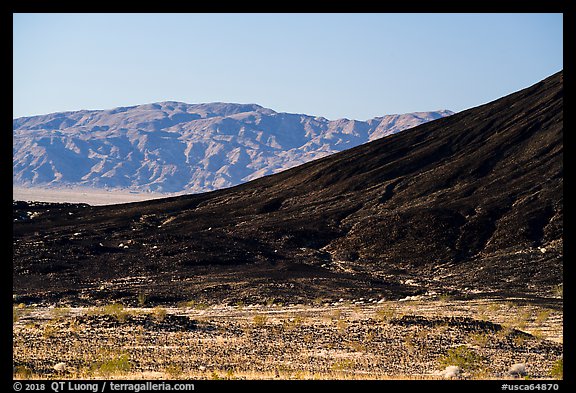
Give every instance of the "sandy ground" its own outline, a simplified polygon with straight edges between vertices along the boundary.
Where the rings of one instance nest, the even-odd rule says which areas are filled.
[[[168,197],[177,194],[141,193],[135,193],[127,191],[109,191],[86,188],[54,189],[13,187],[13,200],[33,201],[42,202],[55,202],[86,203],[92,205],[102,205],[126,203]]]

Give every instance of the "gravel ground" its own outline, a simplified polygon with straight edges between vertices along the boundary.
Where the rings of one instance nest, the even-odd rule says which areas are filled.
[[[14,374],[15,378],[62,378],[225,379],[438,379],[448,377],[444,372],[447,366],[458,366],[457,379],[508,379],[518,377],[509,373],[514,364],[523,364],[526,376],[535,379],[549,379],[556,375],[552,371],[562,357],[562,310],[511,302],[491,301],[392,301],[376,303],[375,299],[363,299],[353,302],[336,302],[319,305],[220,305],[186,304],[171,308],[127,308],[112,305],[96,308],[72,308],[16,306],[13,328]]]

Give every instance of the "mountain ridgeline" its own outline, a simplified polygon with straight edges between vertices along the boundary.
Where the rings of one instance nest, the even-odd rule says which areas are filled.
[[[398,299],[410,295],[445,293],[461,296],[504,296],[553,297],[563,278],[563,75],[562,71],[532,86],[492,102],[283,171],[224,190],[108,207],[14,203],[14,293],[36,299],[70,299],[76,302],[94,302],[105,298],[133,302],[144,291],[151,302],[166,303],[192,299],[214,302],[261,301],[272,298],[293,302],[358,297]]]
[[[98,189],[114,189],[156,193],[201,192],[228,187],[271,174],[410,128],[428,121],[451,115],[449,110],[383,116],[366,121],[343,119],[332,121],[323,118],[297,114],[279,113],[254,104],[211,103],[194,105],[176,102],[161,102],[152,104],[117,108],[112,110],[65,112],[17,119],[13,120],[13,183],[18,186],[56,188],[81,186]]]

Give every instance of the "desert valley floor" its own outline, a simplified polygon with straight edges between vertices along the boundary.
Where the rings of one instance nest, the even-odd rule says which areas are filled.
[[[117,304],[86,308],[16,306],[14,322],[14,361],[16,378],[129,379],[449,379],[556,379],[562,377],[563,335],[563,316],[561,298],[538,305],[520,300],[457,300],[445,298],[396,301],[362,299],[305,305],[269,303],[258,305],[212,305],[190,302],[173,307],[143,307],[125,308]],[[458,368],[450,374],[450,366]]]

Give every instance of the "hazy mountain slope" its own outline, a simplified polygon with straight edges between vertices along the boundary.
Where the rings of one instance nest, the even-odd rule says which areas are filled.
[[[292,301],[352,296],[397,298],[431,291],[490,296],[551,296],[563,277],[563,75],[562,71],[533,86],[487,104],[307,164],[225,190],[131,204],[100,207],[14,205],[14,292],[43,299],[61,297],[89,302],[102,298],[135,302],[139,291],[147,292],[151,301],[203,300],[214,301],[260,300],[271,297]]]
[[[227,187],[270,174],[427,122],[453,113],[446,110],[379,117],[366,122],[343,119],[334,121],[298,114],[278,113],[254,104],[248,105],[220,103],[190,105],[176,102],[163,102],[152,104],[101,111],[64,112],[13,120],[13,181],[15,185],[53,187],[74,186],[127,189],[135,191],[170,192],[200,192]]]

